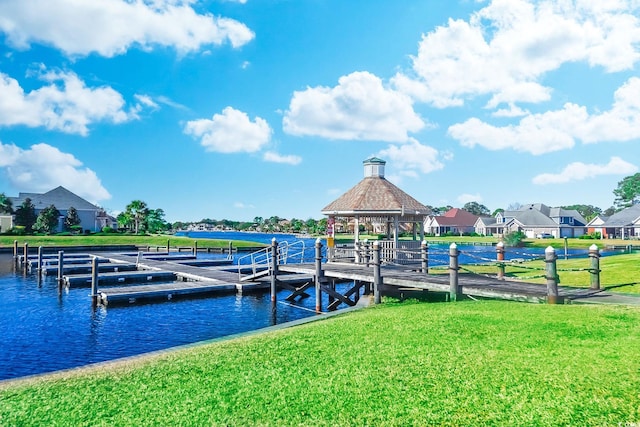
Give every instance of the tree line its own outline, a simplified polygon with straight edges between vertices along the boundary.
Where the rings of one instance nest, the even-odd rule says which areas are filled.
[[[172,224],[166,221],[163,208],[152,209],[143,200],[133,200],[116,218],[119,231],[135,233],[157,233],[173,230],[184,230],[195,224],[203,224],[224,229],[243,231],[284,232],[298,234],[320,234],[326,230],[327,218],[318,220],[312,219],[303,220],[294,218],[290,220],[276,216],[265,218],[256,216],[252,221],[215,220],[206,218],[196,223],[176,221]],[[60,213],[54,205],[48,206],[36,215],[35,207],[29,198],[25,199],[21,205],[14,209],[11,200],[4,193],[0,193],[0,215],[15,215],[14,223],[18,232],[29,233],[35,232],[49,234],[59,229]],[[615,197],[614,205],[604,210],[595,206],[584,204],[561,206],[561,208],[578,211],[588,221],[599,215],[610,216],[619,211],[640,202],[640,172],[620,180],[613,192]],[[64,231],[71,232],[81,231],[80,220],[77,211],[74,207],[69,207],[62,223]],[[492,212],[484,205],[477,202],[468,202],[461,208],[478,216],[494,216],[505,209],[499,208]],[[434,215],[442,215],[453,207],[448,205],[439,207],[427,206]],[[505,210],[517,210],[523,205],[514,202]],[[110,229],[102,231],[114,231]]]

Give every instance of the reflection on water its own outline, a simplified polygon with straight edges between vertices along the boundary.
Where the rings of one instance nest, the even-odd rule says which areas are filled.
[[[54,277],[46,277],[39,285],[36,276],[14,271],[12,256],[0,254],[0,380],[62,369],[148,352],[243,332],[311,316],[313,312],[279,302],[274,311],[268,292],[245,295],[230,294],[207,298],[176,300],[169,303],[153,303],[92,309],[88,289],[71,289],[60,294]],[[287,292],[277,295],[282,300]],[[312,304],[303,300],[298,305]]]

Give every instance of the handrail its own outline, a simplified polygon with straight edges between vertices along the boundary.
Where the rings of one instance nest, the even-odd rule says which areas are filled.
[[[241,257],[237,259],[237,263],[239,280],[243,280],[242,268],[249,265],[252,272],[244,277],[255,276],[260,272],[267,270],[270,272],[272,267],[272,248],[269,246]],[[282,264],[301,263],[305,262],[305,242],[302,240],[293,242],[282,241],[278,244],[277,253],[277,264]],[[249,262],[245,262],[248,258]]]

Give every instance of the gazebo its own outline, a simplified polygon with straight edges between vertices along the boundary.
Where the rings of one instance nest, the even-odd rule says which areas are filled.
[[[387,240],[393,242],[393,248],[398,248],[400,224],[412,224],[413,240],[417,240],[417,232],[419,228],[421,242],[424,238],[424,220],[431,213],[430,209],[384,178],[385,161],[378,158],[373,157],[363,161],[365,178],[345,193],[322,209],[322,214],[328,216],[328,226],[329,246],[332,246],[336,223],[343,220],[353,221],[354,239],[356,243],[360,240],[360,224],[369,225],[372,229],[377,227],[387,235]]]

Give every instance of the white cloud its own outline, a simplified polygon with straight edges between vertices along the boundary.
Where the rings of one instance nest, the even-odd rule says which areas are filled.
[[[425,127],[425,123],[415,112],[409,97],[398,92],[385,88],[380,78],[368,72],[355,72],[339,79],[339,85],[333,88],[323,87],[308,88],[304,91],[296,91],[293,96],[283,119],[283,127],[286,133],[302,136],[319,136],[331,139],[350,140],[375,140],[391,142],[406,142],[409,138],[408,133],[419,131]]]
[[[639,59],[640,25],[637,2],[580,0],[562,1],[494,0],[466,21],[450,19],[448,23],[423,36],[410,73],[398,73],[392,81],[397,89],[440,108],[463,104],[466,99],[484,95],[492,96],[486,107],[494,108],[503,103],[525,102],[538,103],[550,99],[551,90],[540,83],[545,74],[571,62],[584,62],[592,66],[599,66],[610,72],[632,69]]]
[[[27,49],[31,43],[41,43],[54,46],[69,55],[87,55],[94,52],[106,57],[123,54],[132,46],[138,46],[146,51],[156,46],[172,47],[182,53],[199,50],[204,45],[220,45],[228,41],[233,47],[242,46],[254,38],[254,33],[245,25],[233,19],[197,13],[191,6],[192,0],[112,0],[90,1],[66,0],[3,0],[0,4],[0,30],[7,35],[7,41],[16,48]]]
[[[136,95],[137,100],[142,102],[125,111],[125,102],[121,94],[107,86],[90,88],[72,72],[48,71],[42,69],[38,77],[48,84],[25,94],[18,81],[0,72],[0,126],[24,125],[31,127],[44,127],[48,129],[84,135],[88,134],[90,124],[103,121],[119,123],[138,118],[137,113],[148,105],[145,95]]]
[[[258,151],[270,141],[272,130],[265,120],[257,116],[253,123],[246,113],[235,109],[229,106],[224,109],[221,114],[216,114],[210,119],[200,119],[187,122],[184,129],[184,133],[200,139],[201,145],[205,147],[207,151],[211,151],[224,153],[253,152]]]
[[[301,156],[293,155],[281,155],[272,151],[268,151],[263,154],[263,159],[268,162],[280,163],[294,165],[298,165],[302,160]]]
[[[479,194],[471,194],[465,193],[458,196],[457,199],[458,202],[463,205],[470,202],[474,202],[481,203],[483,199],[481,195]]]
[[[578,139],[585,143],[591,143],[607,141],[628,141],[640,138],[640,78],[632,77],[615,92],[613,105],[609,111],[589,115],[585,107],[570,103],[565,104],[563,109],[537,114],[530,114],[520,120],[519,124],[499,127],[488,124],[476,118],[472,118],[462,123],[453,125],[448,130],[450,136],[460,141],[463,146],[472,147],[478,145],[490,150],[512,149],[537,155],[560,150],[572,148]]]
[[[421,144],[413,138],[410,143],[398,146],[396,145],[391,145],[386,149],[380,151],[376,156],[382,158],[389,159],[396,169],[402,171],[402,175],[409,176],[416,176],[417,172],[425,174],[441,169],[445,166],[440,161],[438,151],[432,147]]]
[[[619,157],[612,157],[608,163],[604,165],[592,164],[587,164],[580,162],[573,162],[566,166],[560,173],[556,174],[547,173],[541,174],[533,178],[532,183],[540,185],[566,183],[574,181],[578,181],[603,175],[627,175],[637,173],[638,167],[630,163],[623,160]]]
[[[102,185],[95,172],[88,168],[84,167],[82,163],[71,154],[61,152],[56,148],[44,143],[35,144],[28,149],[22,149],[12,144],[4,144],[0,143],[0,166],[4,171],[11,185],[20,191],[31,192],[46,192],[58,186],[63,186],[78,195],[94,203],[111,198],[110,194]]]

